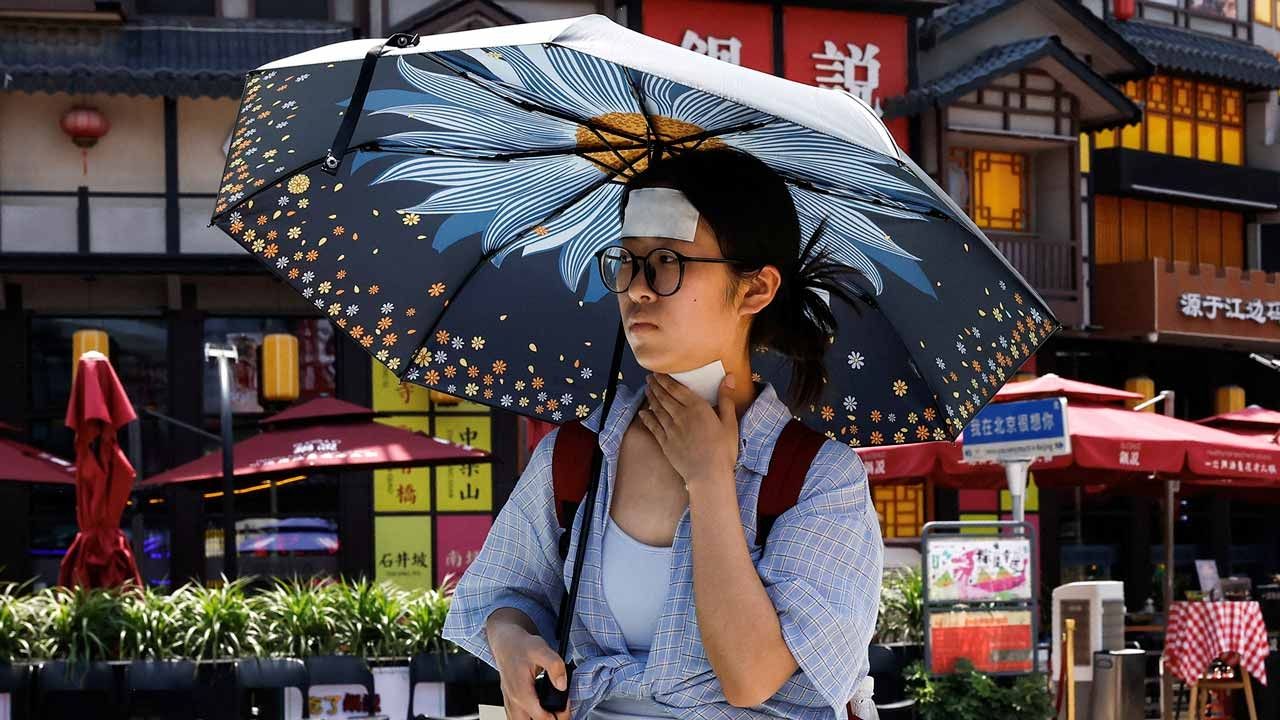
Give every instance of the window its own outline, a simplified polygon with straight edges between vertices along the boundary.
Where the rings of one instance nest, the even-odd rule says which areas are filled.
[[[213,17],[216,13],[216,0],[138,0],[136,7],[139,14],[157,14]]]
[[[1244,122],[1243,117],[1243,93],[1238,89],[1181,78],[1157,75],[1147,79],[1127,82],[1124,88],[1126,95],[1144,107],[1143,121],[1120,129],[1096,132],[1096,145],[1099,149],[1119,146],[1131,149],[1236,165],[1243,165]]]
[[[882,536],[887,539],[920,537],[925,518],[924,498],[925,486],[918,484],[896,485],[876,486],[872,488],[873,502],[878,513]]]
[[[948,189],[957,203],[964,207],[976,224],[985,229],[1028,233],[1031,229],[1029,214],[1029,159],[1025,153],[996,151],[958,147],[949,149]]]
[[[265,335],[273,333],[294,334],[299,340],[299,400],[306,400],[322,395],[334,395],[336,386],[335,349],[332,325],[324,318],[223,317],[206,319],[204,323],[204,342],[230,344],[237,349],[238,359],[233,372],[232,407],[234,413],[261,413],[266,411],[259,398],[260,380],[259,349]],[[217,366],[206,362],[203,389],[203,410],[206,415],[217,415],[220,411],[220,390]]]
[[[1253,0],[1253,20],[1259,24],[1271,26],[1280,18],[1280,0]]]
[[[330,16],[330,0],[254,0],[254,16],[260,18],[300,19],[317,20],[328,20]]]
[[[339,521],[339,474],[321,471],[277,480],[273,486],[267,482],[239,483],[235,498],[238,571],[241,576],[253,575],[260,578],[334,576],[338,573],[341,547]],[[206,577],[218,577],[223,568],[221,479],[199,484],[204,500],[205,528]]]

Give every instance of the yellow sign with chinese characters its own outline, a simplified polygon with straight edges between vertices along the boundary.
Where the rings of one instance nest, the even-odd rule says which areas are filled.
[[[428,589],[433,587],[433,552],[431,515],[375,515],[374,522],[375,569],[377,580],[391,582],[405,589]]]
[[[443,465],[436,468],[436,502],[438,511],[493,511],[492,479],[492,469],[490,464]],[[473,416],[457,415],[436,415],[435,420],[435,436],[456,443],[484,450],[492,450],[491,417],[486,414]]]
[[[373,410],[380,412],[427,412],[429,391],[424,387],[411,383],[401,383],[392,372],[377,360],[371,358],[372,368],[372,384]]]
[[[430,487],[430,469],[426,467],[411,468],[381,469],[373,472],[374,504],[374,511],[379,513],[390,512],[427,512],[431,510]],[[428,433],[429,422],[427,416],[393,416],[377,419],[380,422],[414,432]]]

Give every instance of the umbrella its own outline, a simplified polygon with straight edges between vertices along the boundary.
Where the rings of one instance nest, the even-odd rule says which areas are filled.
[[[79,360],[65,422],[75,433],[76,459],[76,513],[79,530],[60,564],[59,584],[66,586],[105,587],[119,586],[128,581],[142,583],[128,540],[118,525],[128,501],[135,473],[117,439],[118,430],[136,419],[136,414],[107,356],[95,351],[83,353]]]
[[[1058,326],[1043,302],[956,205],[898,148],[870,107],[846,92],[808,86],[741,68],[629,31],[599,16],[439,35],[341,43],[271,63],[248,76],[213,221],[403,380],[554,423],[587,415],[616,374],[607,372],[620,336],[617,304],[592,270],[594,252],[617,241],[625,182],[651,158],[725,145],[753,154],[786,179],[806,236],[825,224],[818,247],[857,272],[866,308],[832,303],[840,328],[826,358],[831,377],[819,402],[793,410],[813,427],[852,444],[868,445],[873,432],[910,442],[950,439]],[[761,349],[755,369],[785,395],[790,369],[786,360]],[[644,373],[623,347],[622,381],[638,382]]]
[[[19,482],[54,484],[70,484],[75,483],[74,464],[12,438],[0,436],[0,479]],[[18,428],[6,423],[0,423],[0,431],[11,433],[17,432]]]
[[[261,421],[265,431],[235,444],[233,456],[236,463],[234,477],[246,480],[277,479],[316,469],[335,468],[363,470],[490,462],[489,453],[375,421],[373,410],[333,398],[320,398],[301,403]],[[171,484],[218,479],[222,476],[221,451],[216,451],[196,460],[148,478],[139,484],[140,490]]]
[[[1253,405],[1238,411],[1220,414],[1202,419],[1195,422],[1237,434],[1249,436],[1267,442],[1280,443],[1280,412]]]
[[[638,382],[644,374],[626,348],[617,303],[591,268],[597,252],[620,238],[620,207],[627,181],[654,159],[719,147],[736,148],[766,163],[787,183],[803,234],[818,241],[817,249],[858,274],[860,304],[829,303],[839,327],[824,359],[831,376],[819,401],[792,411],[819,431],[857,446],[879,433],[902,443],[950,439],[1058,326],[1047,307],[956,204],[900,149],[868,104],[846,92],[807,86],[742,68],[627,30],[600,15],[426,37],[408,36],[336,44],[277,61],[249,74],[212,220],[403,380],[554,423],[588,415],[599,400],[606,416],[618,381]],[[752,368],[786,395],[791,365],[765,347]],[[583,512],[590,517],[602,455],[596,450]],[[566,617],[570,618],[579,578],[573,578]],[[560,653],[567,651],[567,623],[561,621]]]

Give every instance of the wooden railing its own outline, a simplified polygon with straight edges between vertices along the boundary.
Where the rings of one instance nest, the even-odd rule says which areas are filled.
[[[1015,269],[1045,298],[1078,299],[1081,256],[1079,245],[1068,241],[1044,239],[1036,235],[989,233],[987,235]]]

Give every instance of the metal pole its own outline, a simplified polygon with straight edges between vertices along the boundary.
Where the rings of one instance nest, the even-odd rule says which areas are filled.
[[[1176,495],[1178,488],[1178,481],[1166,479],[1165,484],[1165,527],[1164,532],[1165,554],[1164,594],[1166,619],[1173,600],[1174,559],[1176,511]],[[1166,390],[1161,393],[1164,397],[1162,408],[1164,414],[1173,418],[1175,411],[1175,393],[1171,390]]]
[[[206,358],[215,360],[219,367],[221,416],[220,423],[222,444],[223,572],[227,579],[234,580],[238,575],[238,560],[236,552],[234,492],[234,441],[230,395],[233,365],[238,359],[235,347],[206,344],[205,349]]]
[[[1028,471],[1031,461],[1023,460],[1016,460],[1003,462],[1008,487],[1011,497],[1012,521],[1021,523],[1025,518],[1025,499]]]

